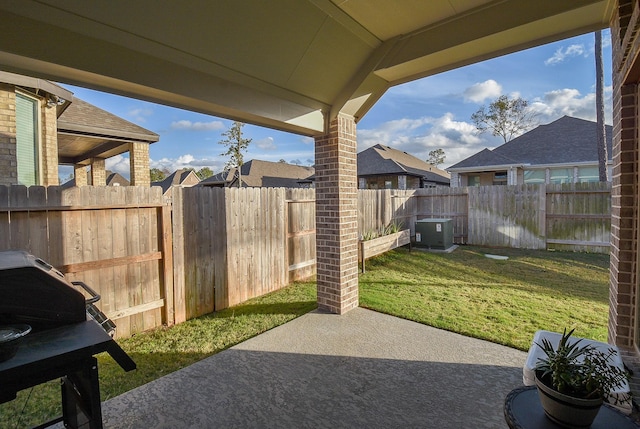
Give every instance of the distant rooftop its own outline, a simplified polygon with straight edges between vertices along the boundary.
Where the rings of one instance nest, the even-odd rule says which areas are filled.
[[[468,158],[448,168],[450,171],[459,169],[509,165],[542,165],[592,162],[597,163],[598,159],[597,144],[597,122],[566,116],[561,118],[546,125],[541,125],[522,135],[492,150],[485,149]],[[608,149],[608,158],[612,160],[612,126],[606,125],[606,138]]]

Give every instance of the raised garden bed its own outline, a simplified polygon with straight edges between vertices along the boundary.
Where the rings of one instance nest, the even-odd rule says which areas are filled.
[[[401,231],[382,236],[368,240],[360,241],[359,250],[359,260],[362,264],[362,272],[365,273],[365,260],[383,253],[398,247],[411,244],[411,237],[409,228]]]

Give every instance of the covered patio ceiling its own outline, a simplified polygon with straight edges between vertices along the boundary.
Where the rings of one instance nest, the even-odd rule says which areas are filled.
[[[3,26],[0,41],[0,67],[4,70],[143,99],[208,114],[312,136],[325,135],[329,120],[341,112],[360,119],[391,86],[534,46],[607,27],[615,4],[607,0],[395,0],[285,0],[269,1],[247,0],[206,1],[136,0],[6,0],[0,3],[0,16]]]

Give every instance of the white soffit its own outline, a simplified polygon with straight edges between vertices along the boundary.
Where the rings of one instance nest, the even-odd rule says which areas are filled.
[[[361,118],[390,86],[521,49],[606,27],[612,14],[613,0],[304,0],[182,0],[3,0],[0,4],[0,19],[3,23],[3,36],[0,40],[0,69],[7,71],[68,83],[307,135],[323,135],[329,119],[340,111]]]

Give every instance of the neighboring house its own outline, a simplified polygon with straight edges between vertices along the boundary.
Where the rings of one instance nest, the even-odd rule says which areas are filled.
[[[130,182],[124,177],[118,173],[111,172],[107,171],[106,185],[109,186],[130,186]]]
[[[158,186],[162,187],[163,195],[169,195],[172,186],[177,186],[190,187],[196,185],[200,182],[200,178],[197,175],[194,170],[190,169],[179,169],[172,173],[164,179],[160,181],[152,182],[150,186]]]
[[[492,150],[485,149],[447,169],[451,174],[451,187],[468,186],[507,185],[544,183],[549,184],[591,182],[599,182],[597,142],[597,122],[565,116],[553,122],[540,126]],[[607,144],[609,177],[611,177],[612,155],[612,126],[606,126],[606,140]]]
[[[449,173],[402,151],[378,144],[357,154],[358,184],[358,189],[413,189],[440,186],[449,186]]]
[[[158,135],[99,108],[74,97],[73,93],[49,81],[0,71],[0,115],[4,116],[0,124],[0,184],[7,185],[21,184],[28,185],[54,186],[59,184],[58,165],[73,165],[77,186],[87,184],[106,185],[105,159],[129,152],[132,184],[149,186],[149,144],[159,141]],[[84,173],[87,166],[91,167],[89,181]]]
[[[313,182],[311,178],[315,171],[313,167],[307,167],[290,164],[282,162],[273,162],[257,160],[252,160],[243,164],[241,168],[241,179],[243,187],[276,187],[299,188],[308,188],[313,186]],[[238,173],[237,168],[233,168],[226,171],[219,173],[200,182],[200,186],[231,187],[238,186]]]
[[[106,186],[130,186],[130,182],[124,177],[118,173],[106,171]],[[70,188],[76,186],[76,179],[74,178],[62,184],[61,187],[64,189]],[[91,181],[92,177],[89,171],[86,171],[87,178],[85,180],[88,185],[92,185]]]

